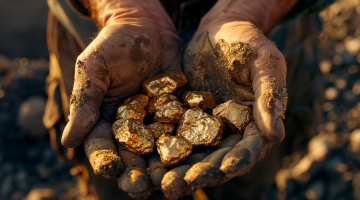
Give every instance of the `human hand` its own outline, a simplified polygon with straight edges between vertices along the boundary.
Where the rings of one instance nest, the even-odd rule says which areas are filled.
[[[184,71],[188,78],[188,90],[215,92],[218,103],[222,103],[232,99],[247,103],[253,107],[254,122],[248,125],[244,132],[244,139],[232,146],[220,149],[211,154],[201,161],[178,174],[172,170],[163,176],[162,189],[167,198],[176,198],[190,193],[201,187],[218,185],[234,177],[247,173],[253,165],[260,161],[274,144],[278,144],[285,138],[285,132],[282,120],[286,109],[287,102],[286,79],[286,63],[284,57],[273,42],[269,41],[264,34],[270,30],[292,7],[297,0],[287,1],[276,0],[266,1],[251,1],[239,0],[235,1],[219,0],[216,4],[202,20],[196,33],[186,48],[184,60]],[[171,190],[168,186],[175,183],[170,179],[175,176],[187,186],[176,187]]]
[[[170,19],[157,0],[106,0],[102,1],[90,0],[83,0],[84,5],[88,8],[93,18],[97,21],[100,31],[96,37],[84,51],[79,56],[76,63],[74,87],[70,100],[70,117],[62,136],[62,145],[69,147],[76,147],[85,141],[86,153],[96,173],[101,174],[108,178],[118,177],[119,187],[126,192],[130,193],[130,196],[137,197],[145,196],[151,188],[150,180],[146,171],[147,167],[144,160],[138,156],[117,147],[111,132],[111,126],[114,121],[114,112],[116,108],[111,103],[120,101],[126,97],[138,92],[142,81],[152,75],[169,71],[181,71],[181,51],[182,43]]]

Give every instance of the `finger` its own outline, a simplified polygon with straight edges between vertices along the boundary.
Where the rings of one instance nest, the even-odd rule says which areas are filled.
[[[200,161],[210,154],[206,153],[198,153],[190,156],[189,156],[184,164],[175,168],[174,168],[165,174],[161,182],[161,188],[165,196],[166,197],[170,199],[176,199],[183,196],[188,195],[192,193],[191,187],[187,185],[185,181],[184,182],[184,177],[187,170],[194,164]]]
[[[96,174],[100,174],[107,178],[116,178],[120,173],[123,169],[123,164],[121,159],[118,155],[116,146],[113,134],[111,132],[111,123],[101,118],[100,118],[94,127],[89,134],[84,144],[86,154],[95,173]]]
[[[155,152],[150,155],[148,162],[149,168],[148,168],[150,176],[152,187],[154,190],[158,190],[161,189],[161,181],[164,176],[168,171],[168,170],[163,162],[161,161],[160,156],[157,152]]]
[[[241,134],[234,134],[230,135],[224,139],[218,147],[217,149],[220,149],[228,147],[234,147],[239,141],[243,139],[243,135]]]
[[[224,156],[242,139],[242,134],[233,134],[224,139],[220,146],[219,145],[218,150],[211,154],[201,161],[192,166],[186,173],[184,179],[188,185],[190,185],[193,191],[199,188],[209,186],[214,186],[226,181],[225,176],[219,169]]]
[[[108,76],[109,72],[104,58],[102,54],[92,48],[88,47],[78,58],[75,68],[75,77],[73,90],[70,99],[70,114],[68,118],[69,121],[64,130],[62,137],[62,145],[69,147],[75,147],[82,143],[99,118],[100,114],[99,108],[100,108],[104,95],[109,87],[110,81]]]
[[[286,108],[287,103],[286,76],[286,64],[283,56],[274,45],[268,44],[261,48],[257,52],[259,58],[254,61],[254,65],[251,70],[251,74],[252,84],[255,95],[255,101],[253,109],[254,113],[254,118],[260,131],[268,141],[275,143],[279,143],[285,138],[285,130],[282,122]]]
[[[243,175],[249,171],[256,163],[263,159],[267,152],[269,151],[273,144],[265,140],[265,139],[258,129],[255,123],[251,122],[246,128],[244,132],[244,138],[230,151],[226,154],[222,161],[220,169],[226,176],[228,178],[230,178]]]
[[[150,193],[151,187],[150,179],[147,173],[147,166],[144,160],[139,156],[128,151],[123,150],[119,144],[118,149],[119,155],[122,159],[125,167],[123,171],[118,178],[118,187],[125,192],[126,192],[132,197],[141,198],[145,197]]]

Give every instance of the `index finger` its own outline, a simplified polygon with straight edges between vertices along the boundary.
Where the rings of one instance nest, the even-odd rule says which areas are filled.
[[[250,171],[253,166],[264,158],[267,153],[271,148],[273,144],[265,140],[263,136],[259,131],[255,123],[251,122],[246,128],[244,132],[244,139],[237,143],[234,148],[225,155],[222,160],[220,170],[224,173],[227,178],[231,178],[236,176],[240,176]]]

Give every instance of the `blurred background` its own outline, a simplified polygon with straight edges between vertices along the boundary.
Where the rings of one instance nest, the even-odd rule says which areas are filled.
[[[45,0],[14,0],[10,1],[0,0],[0,151],[0,199],[21,200],[37,200],[40,195],[49,199],[69,200],[74,199],[86,199],[80,194],[75,178],[69,174],[71,166],[58,159],[51,149],[48,132],[44,127],[41,120],[44,111],[46,99],[45,86],[45,79],[48,73],[48,55],[46,41],[46,28],[48,8]],[[277,173],[273,187],[268,191],[267,199],[360,199],[360,63],[360,0],[339,0],[319,14],[323,23],[323,29],[316,43],[326,56],[318,65],[326,80],[325,96],[326,100],[322,107],[325,121],[317,127],[317,135],[308,143],[308,150],[294,153],[282,159],[282,169]]]

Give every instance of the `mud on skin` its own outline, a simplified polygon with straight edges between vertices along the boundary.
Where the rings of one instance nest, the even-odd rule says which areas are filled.
[[[204,32],[195,38],[186,49],[184,61],[185,68],[184,71],[189,77],[188,89],[194,91],[203,91],[215,94],[217,102],[224,102],[231,99],[236,99],[240,101],[252,101],[254,97],[250,81],[243,81],[243,70],[249,67],[257,56],[256,52],[251,49],[248,44],[240,42],[228,44],[225,40],[221,39],[214,49],[208,38],[208,33]]]

